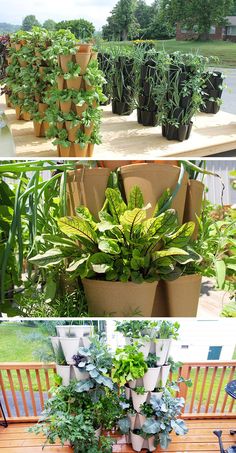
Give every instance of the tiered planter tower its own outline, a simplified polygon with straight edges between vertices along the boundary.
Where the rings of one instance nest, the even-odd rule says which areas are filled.
[[[73,356],[77,354],[80,347],[88,348],[90,344],[90,340],[89,339],[93,332],[93,328],[90,326],[82,326],[70,325],[68,326],[57,326],[57,337],[51,337],[51,340],[55,355],[56,358],[59,362],[58,357],[64,357],[64,364],[63,360],[58,363],[56,363],[56,369],[57,373],[62,379],[62,385],[67,386],[73,378],[79,381],[84,380],[89,378],[88,373],[81,373],[74,365]]]
[[[149,59],[142,65],[141,70],[140,85],[140,89],[138,101],[137,113],[138,123],[147,126],[157,126],[157,118],[156,116],[158,107],[153,97],[153,88],[157,83],[157,79],[158,79],[156,63],[154,60]]]

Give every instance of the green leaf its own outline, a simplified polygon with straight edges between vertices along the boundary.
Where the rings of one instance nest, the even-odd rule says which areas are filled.
[[[81,243],[87,246],[93,246],[95,245],[97,241],[97,237],[96,233],[92,227],[91,227],[89,222],[80,218],[74,217],[64,217],[58,220],[58,225],[61,231],[68,236],[74,237],[78,239]]]
[[[131,191],[129,196],[128,207],[129,210],[132,210],[136,208],[143,208],[144,204],[144,201],[141,189],[137,186],[134,186]]]
[[[122,226],[127,225],[131,226],[131,230],[137,225],[142,223],[145,219],[146,218],[146,214],[145,210],[137,208],[136,208],[131,211],[130,210],[126,210],[124,214],[120,216],[120,223]]]
[[[114,219],[115,222],[119,223],[120,216],[124,213],[127,208],[127,207],[123,200],[119,190],[117,189],[107,188],[105,194],[108,201],[109,211],[110,209],[111,214]]]
[[[153,214],[153,217],[157,217],[162,208],[166,205],[167,201],[170,199],[171,191],[168,187],[162,194],[157,203]]]
[[[91,256],[89,260],[89,264],[93,270],[95,272],[100,274],[101,273],[105,273],[110,270],[112,269],[113,260],[106,253],[100,252],[101,253],[96,253]]]
[[[80,206],[76,208],[76,215],[80,218],[84,220],[86,220],[90,222],[95,224],[93,217],[88,208],[84,206]]]
[[[153,260],[157,260],[160,258],[171,256],[180,255],[180,256],[182,255],[186,257],[187,256],[188,258],[188,252],[185,251],[181,249],[174,247],[172,247],[166,250],[162,250],[158,251],[152,253]]]
[[[195,227],[195,223],[193,222],[187,222],[178,229],[178,231],[166,238],[165,242],[168,247],[177,247],[182,248],[187,245],[194,231]]]
[[[105,239],[107,240],[103,240],[99,241],[98,246],[99,250],[100,250],[105,253],[112,254],[119,254],[121,251],[117,241],[110,239]]]
[[[76,271],[79,267],[87,261],[89,257],[89,255],[85,256],[77,260],[74,260],[71,264],[66,270],[68,271],[66,272],[72,272]]]
[[[47,241],[57,246],[68,248],[68,247],[74,249],[76,245],[74,241],[67,238],[60,237],[47,234],[43,234],[42,236],[45,241],[47,242]]]
[[[217,260],[215,264],[216,272],[216,276],[218,285],[220,289],[223,289],[225,281],[226,275],[226,266],[224,261],[222,260]]]
[[[166,211],[157,217],[146,220],[143,224],[143,227],[145,234],[149,236],[149,237],[159,235],[167,234],[172,231],[173,231],[173,229],[177,223],[177,218],[176,214],[174,210],[171,209]]]
[[[51,249],[49,250],[43,254],[39,254],[27,260],[40,267],[47,267],[51,265],[55,265],[60,263],[65,257],[65,255],[61,250],[55,249]]]

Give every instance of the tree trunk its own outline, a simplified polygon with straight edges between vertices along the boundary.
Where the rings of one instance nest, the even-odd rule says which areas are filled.
[[[200,33],[198,37],[198,40],[201,41],[209,41],[210,39],[210,33],[208,32],[202,32],[204,33]]]
[[[127,41],[128,35],[128,33],[126,29],[123,29],[122,32],[122,39],[120,40],[124,41]]]

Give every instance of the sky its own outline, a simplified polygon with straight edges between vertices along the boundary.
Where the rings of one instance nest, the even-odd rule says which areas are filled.
[[[42,23],[47,19],[52,19],[57,22],[64,20],[83,18],[92,21],[98,31],[106,23],[106,19],[114,6],[117,2],[117,0],[6,0],[0,0],[0,22],[5,22],[20,25],[23,19],[26,15],[33,14],[36,16],[40,23]],[[151,4],[153,0],[147,0],[147,4]]]

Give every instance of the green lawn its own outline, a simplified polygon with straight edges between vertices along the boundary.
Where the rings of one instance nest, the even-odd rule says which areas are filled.
[[[49,348],[42,338],[37,340],[41,336],[47,338],[47,334],[42,332],[39,327],[31,327],[25,326],[17,322],[6,323],[2,322],[0,324],[0,362],[38,362],[37,352],[50,351]],[[19,390],[20,388],[16,372],[13,371],[12,374],[15,390]],[[35,372],[31,371],[32,382],[34,390],[38,390],[38,388]],[[10,388],[9,380],[5,371],[3,371],[2,374],[6,389]],[[28,383],[26,373],[21,371],[24,388],[28,390]],[[42,387],[45,391],[46,386],[44,373],[40,371],[40,375],[42,380]]]
[[[221,41],[197,42],[199,41],[177,41],[174,39],[169,40],[164,40],[156,41],[156,47],[158,51],[163,49],[169,52],[180,51],[183,53],[196,52],[206,57],[215,56],[219,58],[219,62],[218,66],[223,67],[227,67],[236,68],[236,43]],[[131,45],[130,41],[125,43],[115,43],[118,45]],[[105,46],[109,45],[109,43],[106,43]]]

